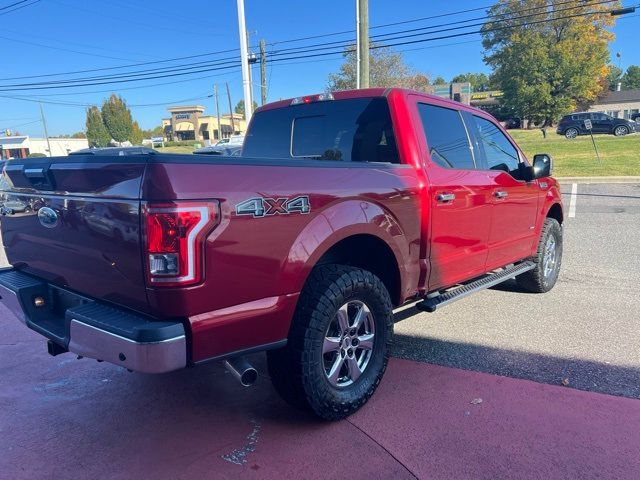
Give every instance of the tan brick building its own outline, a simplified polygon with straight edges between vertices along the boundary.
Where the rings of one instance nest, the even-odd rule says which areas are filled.
[[[622,118],[629,119],[633,114],[640,113],[640,89],[626,90],[609,92],[606,96],[602,98],[595,104],[590,107],[588,111],[605,113],[615,118]]]
[[[246,130],[246,123],[242,116],[238,114],[222,114],[220,120],[220,125],[218,125],[217,115],[204,115],[205,107],[198,105],[186,105],[167,108],[172,117],[161,120],[164,133],[164,137],[168,140],[179,141],[190,140],[215,142],[223,138],[227,138],[233,135],[243,134]]]

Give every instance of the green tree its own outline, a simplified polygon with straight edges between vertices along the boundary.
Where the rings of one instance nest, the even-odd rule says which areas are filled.
[[[370,87],[399,87],[425,91],[429,84],[429,79],[426,75],[414,72],[405,62],[401,53],[393,52],[389,47],[373,48],[370,53]],[[353,47],[347,47],[343,53],[344,61],[338,72],[330,74],[328,80],[328,89],[332,91],[356,89],[356,54]]]
[[[104,124],[100,110],[96,105],[91,107],[86,110],[86,138],[88,139],[88,143],[92,146],[100,147],[104,147],[108,145],[111,139],[111,137]]]
[[[610,70],[608,66],[609,56],[608,46],[614,35],[609,30],[615,20],[608,12],[614,6],[576,1],[573,8],[562,6],[562,12],[553,11],[557,0],[500,0],[488,11],[490,19],[482,28],[483,45],[485,49],[484,61],[494,69],[491,81],[504,92],[503,99],[505,106],[512,109],[518,116],[548,124],[580,105],[587,105],[595,101],[603,88]],[[539,12],[534,15],[529,13],[525,22],[522,18],[522,11]]]
[[[119,95],[113,94],[104,103],[102,107],[102,118],[107,129],[112,138],[117,142],[124,142],[131,139],[133,127],[133,122],[131,112],[127,107],[125,102]]]
[[[437,76],[433,81],[433,85],[443,85],[448,83],[443,76]]]
[[[634,65],[628,67],[625,73],[622,78],[622,86],[625,90],[636,89],[640,89],[640,66]]]
[[[243,99],[241,99],[236,105],[234,109],[234,113],[242,115],[244,118],[245,116],[245,103]],[[253,107],[253,111],[255,111],[258,107],[257,103],[254,100],[252,103]]]
[[[132,145],[141,145],[143,140],[145,136],[137,121],[132,122],[132,130],[131,135],[129,139]]]
[[[609,71],[605,78],[606,88],[611,91],[616,91],[617,85],[621,80],[623,72],[620,68],[614,65],[608,65]]]
[[[466,73],[457,75],[451,79],[452,83],[470,83],[471,87],[474,92],[481,92],[490,90],[491,86],[489,76],[484,73],[470,73]]]

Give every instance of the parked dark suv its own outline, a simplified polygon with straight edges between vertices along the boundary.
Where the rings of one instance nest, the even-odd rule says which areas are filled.
[[[636,113],[632,115],[631,116],[631,120],[636,121],[634,122],[640,123],[640,113]],[[637,127],[636,128],[637,130]]]
[[[597,134],[612,134],[616,136],[622,136],[640,130],[636,122],[625,119],[615,118],[603,113],[597,112],[577,112],[563,117],[558,124],[556,132],[561,135],[563,135],[570,140],[580,135],[588,135],[589,131],[585,126],[585,120],[591,120],[592,126],[592,133]]]

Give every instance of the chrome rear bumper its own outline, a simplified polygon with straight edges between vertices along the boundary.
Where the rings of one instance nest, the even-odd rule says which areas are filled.
[[[62,351],[68,351],[86,357],[102,360],[136,371],[146,373],[162,373],[184,368],[187,364],[187,348],[184,328],[182,323],[159,321],[84,297],[13,269],[2,269],[0,273],[0,301],[25,325],[58,345]],[[45,305],[39,307],[35,306],[34,298],[44,298]]]

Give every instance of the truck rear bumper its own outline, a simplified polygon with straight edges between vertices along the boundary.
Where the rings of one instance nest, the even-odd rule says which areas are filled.
[[[187,365],[187,346],[184,325],[179,322],[158,321],[120,308],[105,304],[53,285],[39,278],[11,268],[0,270],[0,301],[23,323],[59,346],[59,351],[69,351],[79,355],[109,362],[136,371],[146,373],[160,373],[181,369]]]

